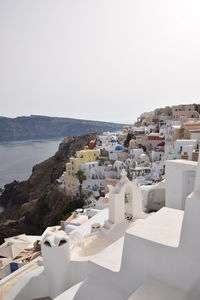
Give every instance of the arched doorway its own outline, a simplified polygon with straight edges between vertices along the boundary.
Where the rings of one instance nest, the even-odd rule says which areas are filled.
[[[124,205],[125,203],[124,212],[125,218],[129,217],[133,217],[133,192],[132,188],[129,187],[131,186],[128,186],[125,191],[124,196]]]

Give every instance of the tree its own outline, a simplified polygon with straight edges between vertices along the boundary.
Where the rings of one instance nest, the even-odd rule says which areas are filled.
[[[124,142],[124,147],[127,147],[128,148],[130,140],[133,138],[133,134],[132,133],[128,133],[128,134],[125,141]]]
[[[75,174],[79,182],[79,195],[81,202],[82,200],[82,184],[85,179],[86,181],[86,174],[85,176],[84,171],[80,170],[78,170]]]

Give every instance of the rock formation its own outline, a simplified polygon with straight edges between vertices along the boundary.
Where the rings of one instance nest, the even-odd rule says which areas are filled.
[[[56,181],[62,174],[65,169],[65,165],[69,158],[74,155],[76,151],[83,149],[89,142],[97,137],[97,133],[93,133],[76,137],[69,137],[64,139],[55,155],[46,160],[41,163],[34,166],[30,177],[28,180],[20,182],[15,181],[5,186],[5,190],[0,197],[0,205],[5,208],[4,212],[0,214],[0,243],[3,242],[3,238],[22,233],[31,234],[41,234],[46,227],[47,226],[56,224],[63,213],[71,209],[69,208],[76,204],[77,199],[73,198],[69,195],[65,195],[62,191],[60,191]]]

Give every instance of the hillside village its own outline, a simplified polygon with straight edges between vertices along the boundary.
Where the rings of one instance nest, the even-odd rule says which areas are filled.
[[[0,299],[10,300],[63,299],[115,299],[143,300],[188,299],[195,300],[200,299],[199,279],[200,239],[199,209],[200,203],[200,158],[199,154],[200,134],[200,104],[188,104],[157,109],[152,112],[143,113],[133,125],[127,126],[116,132],[105,132],[89,142],[85,149],[79,150],[66,164],[65,171],[56,181],[60,192],[77,198],[82,205],[60,220],[56,226],[48,226],[41,236],[22,235],[6,238],[0,249]]]

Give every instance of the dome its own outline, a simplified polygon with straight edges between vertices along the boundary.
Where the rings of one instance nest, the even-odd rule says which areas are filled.
[[[115,147],[115,150],[118,151],[122,150],[122,146],[119,145]]]
[[[118,141],[116,139],[112,139],[111,141],[112,143],[116,143]]]

